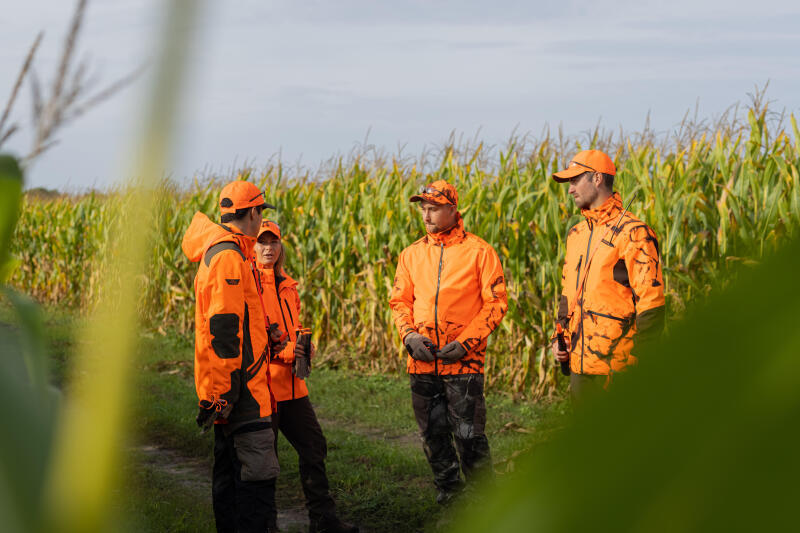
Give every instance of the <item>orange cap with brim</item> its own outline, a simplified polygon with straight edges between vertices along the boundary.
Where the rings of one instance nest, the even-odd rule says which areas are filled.
[[[220,209],[222,214],[233,213],[239,209],[262,206],[265,208],[275,209],[275,206],[266,203],[264,193],[251,182],[243,180],[236,180],[225,185],[220,193],[219,200]]]
[[[599,172],[614,176],[616,173],[615,165],[609,156],[603,152],[598,150],[586,150],[580,152],[574,156],[567,168],[552,175],[553,179],[558,182],[565,182],[570,180],[570,179],[586,172]]]
[[[282,238],[280,228],[278,224],[272,221],[267,220],[263,220],[259,230],[258,237],[265,233],[271,233],[275,235],[279,240]]]
[[[450,204],[456,206],[458,205],[458,195],[454,186],[443,180],[437,180],[430,184],[423,186],[420,192],[409,199],[410,202],[414,202],[425,201],[438,204]]]

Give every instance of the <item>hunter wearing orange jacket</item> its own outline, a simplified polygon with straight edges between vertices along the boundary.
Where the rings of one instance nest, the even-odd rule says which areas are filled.
[[[336,514],[335,503],[331,495],[324,461],[327,454],[327,443],[308,396],[308,391],[305,380],[310,373],[310,361],[315,351],[312,343],[307,354],[305,343],[299,342],[297,333],[302,327],[300,320],[300,297],[297,289],[298,283],[288,275],[284,268],[285,256],[280,227],[275,222],[264,220],[261,225],[255,247],[255,255],[258,267],[260,285],[268,319],[273,327],[288,334],[285,340],[274,349],[270,362],[271,387],[278,403],[272,417],[276,453],[279,429],[298,453],[300,477],[310,520],[309,532],[346,533],[358,532],[358,528],[340,521]]]
[[[183,239],[182,248],[189,260],[200,263],[194,284],[196,301],[195,326],[195,381],[200,408],[196,423],[206,430],[213,425],[215,434],[212,497],[218,531],[263,532],[275,525],[268,523],[275,510],[275,481],[279,471],[271,426],[272,402],[268,372],[269,348],[263,309],[253,259],[253,247],[261,220],[261,211],[268,206],[259,188],[246,181],[235,181],[225,186],[220,193],[221,224],[217,224],[201,213],[196,213]]]
[[[434,474],[434,481],[439,493],[436,501],[446,505],[463,487],[460,469],[469,482],[477,472],[492,472],[488,440],[485,435],[484,362],[488,337],[501,321],[508,309],[504,276],[497,253],[488,243],[466,231],[458,209],[457,190],[447,182],[439,180],[423,188],[420,194],[411,197],[410,202],[419,202],[427,234],[400,253],[390,303],[394,321],[409,355],[407,363],[411,386],[414,411],[424,442],[423,447]],[[454,437],[458,454],[452,443]]]
[[[665,316],[664,288],[657,238],[652,229],[624,209],[620,195],[612,190],[616,169],[610,158],[603,151],[589,150],[578,153],[566,169],[553,175],[556,181],[569,183],[569,190],[585,219],[570,229],[567,235],[567,249],[562,275],[562,292],[558,312],[558,322],[566,332],[567,350],[559,350],[557,340],[552,348],[558,361],[569,361],[572,395],[579,400],[584,389],[597,389],[606,386],[612,375],[636,363],[635,347],[658,338],[664,326]]]

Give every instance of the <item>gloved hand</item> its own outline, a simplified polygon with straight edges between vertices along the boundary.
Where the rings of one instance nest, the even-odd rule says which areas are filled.
[[[216,404],[214,404],[207,400],[201,400],[199,403],[199,411],[196,420],[197,425],[201,428],[202,432],[204,433],[213,426],[214,422],[218,419],[225,419],[230,413],[234,405],[223,400]]]
[[[304,344],[300,342],[295,343],[294,356],[294,364],[292,370],[296,377],[300,379],[304,379],[310,375],[310,354],[306,354],[306,350]]]
[[[437,357],[441,360],[442,364],[453,364],[464,356],[467,352],[461,343],[457,341],[452,341],[446,345],[437,353]]]
[[[274,358],[286,347],[289,341],[289,335],[281,331],[277,323],[272,323],[269,327],[268,334],[270,345],[271,357]]]
[[[426,337],[416,332],[413,332],[406,335],[404,339],[404,344],[409,354],[412,358],[420,361],[431,362],[434,360],[434,345],[432,341]]]

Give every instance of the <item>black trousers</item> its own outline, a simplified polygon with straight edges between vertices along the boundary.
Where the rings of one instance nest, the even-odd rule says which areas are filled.
[[[299,470],[309,516],[311,520],[317,520],[323,517],[331,517],[335,515],[335,503],[329,492],[329,485],[324,461],[327,455],[327,443],[308,396],[297,399],[277,402],[277,413],[273,414],[273,429],[275,433],[275,449],[277,453],[277,438],[279,429],[299,455]]]
[[[261,421],[242,426],[231,432],[225,425],[215,425],[214,462],[212,480],[212,499],[217,531],[221,533],[248,533],[253,532],[264,533],[269,525],[274,525],[270,521],[275,514],[275,484],[279,469],[274,450],[274,436],[270,423]]]
[[[463,487],[460,469],[469,483],[477,474],[492,475],[492,466],[488,440],[485,434],[486,414],[484,391],[484,376],[480,374],[452,375],[410,374],[413,409],[423,441],[423,448],[434,475],[434,483],[441,492],[455,492]]]

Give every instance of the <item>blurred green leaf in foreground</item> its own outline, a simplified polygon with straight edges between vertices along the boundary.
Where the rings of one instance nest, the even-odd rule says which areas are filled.
[[[3,284],[14,267],[14,261],[9,252],[10,239],[17,221],[23,181],[23,175],[17,160],[11,156],[0,154],[0,296],[8,299],[19,319],[19,325],[0,324],[0,405],[6,406],[4,426],[0,443],[0,522],[4,531],[30,530],[35,520],[39,495],[42,489],[51,439],[56,396],[47,384],[41,333],[42,323],[38,307],[28,298]]]
[[[549,443],[534,450],[513,474],[481,500],[481,505],[457,514],[461,519],[452,530],[463,532],[518,532],[636,531],[641,532],[782,531],[799,529],[796,510],[800,489],[800,462],[797,458],[800,412],[800,244],[797,239],[753,269],[742,271],[737,283],[686,314],[686,319],[671,328],[669,339],[641,357],[639,368],[616,380],[610,393],[589,400],[584,408],[577,411],[570,427]]]

